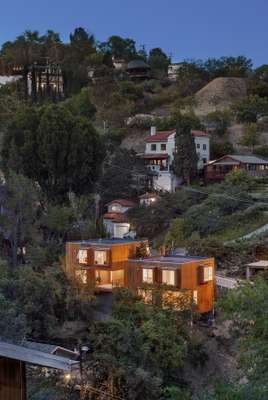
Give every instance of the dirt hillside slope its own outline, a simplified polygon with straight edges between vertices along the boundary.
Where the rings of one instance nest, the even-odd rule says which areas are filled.
[[[216,78],[196,93],[195,97],[196,103],[195,113],[200,116],[203,116],[211,112],[218,110],[222,110],[228,107],[235,101],[246,96],[247,94],[247,83],[245,79],[241,78]]]

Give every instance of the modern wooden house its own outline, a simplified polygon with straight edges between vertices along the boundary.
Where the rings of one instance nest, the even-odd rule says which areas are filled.
[[[248,175],[255,177],[259,177],[268,176],[268,161],[260,158],[256,156],[234,155],[226,155],[218,159],[210,162],[206,165],[205,172],[205,176],[207,181],[212,181],[217,182],[222,181],[229,172],[241,169],[247,172]]]
[[[130,258],[134,258],[138,256],[141,249],[146,249],[149,254],[148,242],[134,239],[99,239],[94,240],[75,242],[66,242],[66,254],[65,271],[67,276],[71,279],[75,279],[85,285],[93,286],[100,290],[111,290],[115,286],[124,286],[125,284],[121,274],[115,272],[121,269],[122,265],[127,262]]]
[[[26,400],[27,389],[26,374],[26,364],[28,364],[65,371],[69,373],[78,365],[78,361],[71,360],[61,356],[27,348],[26,347],[13,344],[2,341],[0,341],[0,400]]]
[[[207,313],[213,311],[215,284],[215,263],[213,258],[174,256],[167,256],[149,257],[148,241],[122,240],[98,240],[100,241],[72,242],[66,244],[66,273],[70,279],[76,279],[82,286],[92,288],[97,292],[105,291],[110,292],[116,287],[125,287],[142,296],[146,302],[155,301],[152,297],[155,287],[160,288],[164,297],[175,300],[187,296],[189,305],[195,303],[197,310],[201,313]]]

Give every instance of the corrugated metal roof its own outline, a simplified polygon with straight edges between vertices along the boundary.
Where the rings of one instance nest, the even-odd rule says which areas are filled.
[[[211,164],[219,164],[225,162],[226,164],[226,161],[223,161],[227,158],[229,158],[240,163],[249,164],[251,164],[268,165],[268,161],[256,156],[250,155],[226,155],[210,163]]]
[[[66,371],[71,371],[79,362],[62,357],[50,354],[36,350],[31,349],[21,346],[1,341],[0,342],[0,356],[12,359],[21,361],[35,365]]]

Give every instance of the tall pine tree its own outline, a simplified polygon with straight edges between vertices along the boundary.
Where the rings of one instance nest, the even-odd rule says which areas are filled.
[[[173,165],[174,172],[177,176],[182,178],[185,183],[190,184],[193,179],[197,176],[197,167],[198,157],[196,151],[194,139],[193,135],[191,133],[191,125],[189,119],[181,119],[179,123],[177,124],[175,142],[176,146],[176,150],[174,158]]]

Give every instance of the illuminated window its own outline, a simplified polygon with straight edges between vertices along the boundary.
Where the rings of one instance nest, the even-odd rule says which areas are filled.
[[[197,290],[194,290],[193,293],[193,302],[194,304],[198,304],[198,294]]]
[[[87,284],[87,271],[85,270],[76,270],[75,273],[76,279],[80,281],[80,283],[85,284]]]
[[[78,252],[78,256],[79,264],[87,264],[87,250],[79,250]]]
[[[103,265],[107,264],[107,252],[105,251],[101,251],[95,250],[94,253],[94,264]]]
[[[212,281],[213,279],[213,271],[212,267],[205,267],[204,270],[204,282]]]
[[[153,270],[151,269],[143,269],[143,282],[148,283],[153,283]]]
[[[175,271],[171,270],[163,270],[162,273],[162,283],[164,284],[171,285],[175,285]]]

